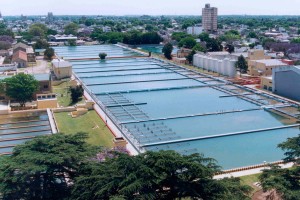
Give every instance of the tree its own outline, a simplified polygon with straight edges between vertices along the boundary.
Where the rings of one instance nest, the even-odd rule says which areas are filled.
[[[12,155],[8,157],[3,157],[0,161],[0,193],[4,200],[20,199],[29,200],[64,200],[69,198],[75,177],[77,177],[79,169],[84,166],[84,162],[87,158],[95,155],[99,148],[88,145],[85,141],[87,138],[87,134],[81,133],[70,135],[66,135],[57,133],[50,136],[40,136],[33,139],[22,145],[15,147]]]
[[[247,196],[250,190],[248,186],[240,186],[240,179],[225,179],[220,181],[213,179],[214,173],[219,169],[214,160],[203,156],[199,154],[186,155],[182,155],[174,151],[149,152],[151,151],[135,156],[131,156],[124,154],[117,154],[111,158],[111,156],[98,163],[94,162],[81,169],[81,176],[77,177],[75,181],[74,188],[72,192],[72,199],[83,200],[87,199],[92,200],[101,199],[105,200],[112,199],[175,199],[210,199],[214,200],[221,199],[249,199]]]
[[[295,38],[293,39],[292,39],[291,43],[300,43],[300,38]]]
[[[200,52],[206,52],[206,48],[199,44],[196,44],[192,49],[192,50]]]
[[[162,52],[163,52],[165,57],[170,60],[172,59],[172,56],[171,56],[173,49],[173,45],[169,43],[168,43],[166,44],[165,44],[162,50]]]
[[[26,74],[17,74],[17,75],[4,79],[4,81],[6,84],[6,95],[13,99],[14,99],[19,102],[22,107],[24,107],[26,102],[31,101],[33,100],[33,96],[36,91],[37,91],[39,87],[39,83],[38,82],[32,75]]]
[[[219,40],[211,38],[206,42],[207,51],[212,52],[218,51],[222,51],[223,49],[223,48]]]
[[[11,36],[7,35],[0,35],[0,41],[3,41],[13,43],[14,40]]]
[[[193,56],[197,53],[195,52],[197,51],[193,50],[188,54],[190,55],[186,56],[187,61],[191,64],[192,62],[193,64]]]
[[[230,53],[229,54],[233,53],[234,51],[235,50],[233,45],[229,44],[227,44],[225,48],[226,51]]]
[[[187,37],[190,36],[190,35],[185,32],[174,32],[172,35],[172,39],[177,41],[178,42],[182,39]]]
[[[68,40],[68,45],[71,46],[76,46],[76,40]]]
[[[71,94],[72,103],[74,103],[78,102],[81,97],[82,97],[84,93],[84,89],[83,89],[82,85],[79,85],[73,88],[73,87],[70,88]]]
[[[270,169],[265,169],[261,175],[260,175],[259,179],[262,185],[264,191],[270,191],[275,190],[276,194],[285,200],[293,200],[300,199],[300,176],[299,178],[300,171],[300,167],[299,165],[300,161],[299,157],[300,153],[300,135],[296,137],[289,138],[284,142],[278,145],[278,147],[285,151],[285,155],[284,162],[294,162],[297,164],[293,168],[289,169],[283,169],[278,166],[272,165]]]
[[[99,53],[99,57],[101,60],[105,60],[105,59],[107,55],[106,53]]]
[[[45,49],[49,48],[49,43],[45,40],[38,39],[34,45],[33,46],[34,49]]]
[[[40,39],[43,39],[46,35],[48,29],[44,24],[38,23],[34,23],[36,24],[32,24],[29,29],[28,33],[33,37],[36,37]]]
[[[199,39],[203,42],[208,42],[210,39],[209,34],[205,32],[204,32],[199,35]]]
[[[187,37],[181,40],[180,41],[178,44],[179,47],[182,47],[191,49],[197,44],[194,38],[192,37]]]
[[[235,66],[240,72],[240,76],[242,73],[246,73],[248,69],[248,64],[246,60],[243,55],[240,55],[238,58],[238,60],[235,65]]]
[[[51,48],[46,48],[45,52],[44,53],[44,57],[49,60],[51,60],[55,54],[55,53],[54,49],[50,47]]]
[[[251,38],[258,38],[257,34],[254,32],[249,32],[248,36],[246,37]]]
[[[78,25],[72,22],[73,23],[70,23],[64,27],[64,33],[70,35],[68,34],[77,35],[78,27],[79,29]]]
[[[7,41],[0,41],[0,50],[6,50],[11,48],[12,45],[13,44]]]

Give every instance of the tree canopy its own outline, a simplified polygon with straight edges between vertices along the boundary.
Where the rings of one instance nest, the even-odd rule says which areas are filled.
[[[6,95],[13,99],[14,99],[19,102],[22,107],[25,106],[25,103],[33,100],[33,96],[34,94],[38,89],[39,85],[38,81],[31,75],[29,74],[17,74],[17,75],[4,79],[4,81],[6,85]]]
[[[167,59],[171,60],[172,58],[173,45],[169,43],[165,44],[162,50],[162,51],[164,55]]]
[[[235,66],[240,72],[240,74],[245,73],[247,72],[248,68],[248,64],[246,60],[243,55],[242,55],[238,57],[238,61],[236,62]]]
[[[102,163],[98,163],[91,165],[86,168],[82,169],[82,175],[75,179],[75,186],[73,190],[73,198],[78,200],[117,199],[168,199],[172,200],[184,198],[199,199],[209,199],[213,200],[222,199],[249,199],[247,196],[250,190],[248,186],[241,186],[239,179],[225,179],[221,181],[213,179],[213,175],[219,169],[213,159],[207,158],[199,154],[186,155],[182,155],[173,151],[161,151],[159,152],[148,152],[136,156],[132,156],[121,154],[112,159],[107,159]]]
[[[29,28],[28,34],[29,33],[31,37],[35,37],[41,39],[45,38],[48,28],[43,24],[39,23],[34,23],[36,24],[32,24]]]
[[[182,47],[191,49],[197,44],[194,38],[192,37],[188,37],[181,39],[179,43],[178,42],[178,47]]]
[[[299,157],[300,153],[300,135],[296,137],[289,138],[284,142],[278,145],[278,147],[285,151],[285,155],[284,162],[295,162],[296,165],[290,169],[283,169],[278,166],[271,166],[271,168],[263,171],[259,178],[262,185],[264,191],[270,191],[275,190],[283,200],[296,200],[300,199],[300,167],[299,165],[300,161]]]
[[[72,135],[57,134],[50,136],[41,136],[25,143],[14,148],[13,154],[9,157],[3,157],[0,161],[0,192],[2,195],[4,200],[17,200],[21,199],[28,200],[60,200],[69,198],[71,194],[72,182],[77,175],[78,177],[78,170],[84,163],[83,161],[88,157],[94,155],[96,152],[96,147],[89,146],[85,141],[87,134],[79,133],[78,134]]]
[[[182,155],[174,151],[147,152],[136,156],[131,156],[122,152],[124,151],[107,150],[97,147],[89,145],[84,141],[87,139],[87,134],[81,133],[72,135],[58,134],[46,136],[40,136],[33,139],[20,146],[15,147],[11,156],[7,157],[1,157],[0,166],[0,192],[4,200],[17,200],[21,199],[28,200],[65,200],[69,199],[84,200],[96,200],[123,199],[121,200],[149,199],[153,200],[158,199],[199,199],[220,200],[226,199],[245,200],[249,199],[248,195],[251,190],[249,186],[242,186],[239,178],[228,178],[221,180],[212,179],[214,175],[219,169],[215,160],[205,157],[200,154]]]
[[[50,47],[51,48],[46,48],[45,52],[44,53],[44,57],[49,60],[51,60],[55,54],[55,50],[54,49]]]
[[[64,33],[70,35],[68,34],[77,35],[77,30],[78,32],[79,27],[78,25],[72,22],[73,23],[70,23],[64,27]]]

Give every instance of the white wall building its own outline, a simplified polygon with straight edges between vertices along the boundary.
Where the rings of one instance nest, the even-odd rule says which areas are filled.
[[[203,28],[201,27],[194,26],[192,27],[188,27],[187,29],[187,33],[191,35],[199,35],[203,32]]]
[[[236,76],[237,73],[236,70],[235,66],[236,60],[231,58],[217,58],[207,55],[199,53],[200,54],[195,54],[193,60],[193,65],[196,67],[201,68],[206,70],[215,72],[232,78]]]

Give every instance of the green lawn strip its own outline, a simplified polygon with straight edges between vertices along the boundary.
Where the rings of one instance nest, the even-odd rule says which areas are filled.
[[[113,140],[113,135],[105,124],[95,111],[89,111],[88,113],[82,116],[75,118],[71,117],[69,112],[55,113],[55,117],[58,125],[59,130],[61,133],[70,134],[74,134],[78,132],[85,132],[89,134],[89,138],[87,142],[93,145],[109,147],[113,147],[112,138]]]
[[[71,94],[69,90],[69,86],[68,82],[64,82],[59,85],[55,86],[53,86],[53,92],[58,95],[57,96],[59,106],[68,107],[66,106],[71,106],[73,105],[71,99]],[[84,101],[83,97],[77,104],[78,103],[83,103]]]
[[[261,188],[258,187],[254,185],[255,182],[259,182],[259,179],[258,178],[261,173],[257,174],[256,174],[244,176],[240,177],[241,181],[241,182],[243,185],[247,185],[253,188],[253,190],[251,194],[251,196],[256,192],[260,190]]]

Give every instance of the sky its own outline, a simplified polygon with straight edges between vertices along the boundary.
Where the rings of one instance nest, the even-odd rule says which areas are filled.
[[[213,6],[219,8],[219,15],[281,15],[300,15],[300,0],[204,0],[206,1],[200,0],[22,0],[0,0],[0,10],[4,16],[13,15],[45,15],[49,12],[53,12],[54,15],[141,15],[145,14],[150,15],[201,15],[201,10],[207,2]]]

